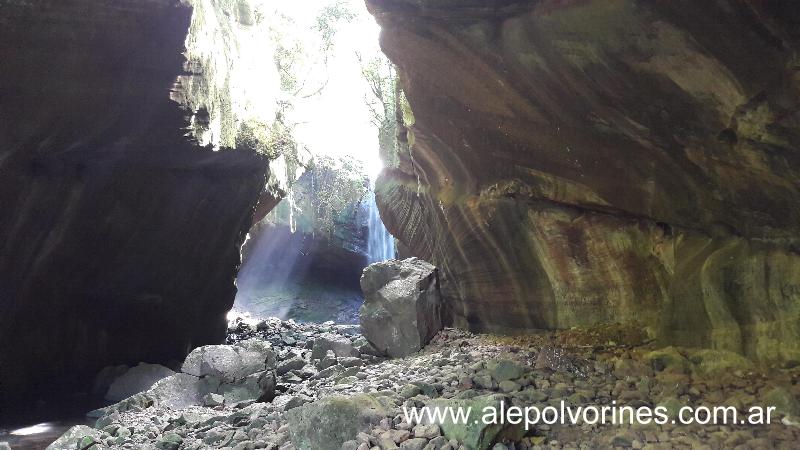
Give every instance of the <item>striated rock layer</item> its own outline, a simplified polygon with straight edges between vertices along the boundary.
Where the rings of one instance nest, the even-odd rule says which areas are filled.
[[[213,151],[199,147],[186,136],[186,112],[170,98],[174,81],[182,73],[184,44],[192,10],[172,0],[107,1],[95,0],[28,2],[0,0],[0,210],[0,393],[2,397],[44,394],[79,380],[91,380],[91,374],[111,363],[164,362],[182,358],[192,347],[224,340],[226,327],[225,314],[233,303],[240,248],[265,183],[268,161],[250,151]]]
[[[639,322],[664,342],[736,351],[765,362],[800,359],[800,75],[800,11],[785,2],[723,1],[718,2],[605,0],[587,1],[450,1],[369,0],[368,6],[382,26],[382,48],[396,65],[407,100],[402,116],[406,127],[400,134],[399,167],[384,172],[378,183],[380,210],[389,230],[401,240],[407,252],[429,260],[440,268],[454,323],[475,330],[513,332],[538,328],[561,328],[607,322]]]

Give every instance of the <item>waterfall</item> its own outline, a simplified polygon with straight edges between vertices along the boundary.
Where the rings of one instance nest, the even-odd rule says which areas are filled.
[[[376,202],[373,183],[372,189],[369,194],[367,207],[369,212],[368,231],[368,251],[369,263],[385,261],[395,257],[394,239],[385,227],[380,217]]]

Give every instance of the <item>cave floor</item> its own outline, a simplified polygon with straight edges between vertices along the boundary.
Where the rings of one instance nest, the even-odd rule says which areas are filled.
[[[663,405],[671,411],[679,405],[731,405],[742,413],[752,405],[777,405],[771,425],[659,425],[539,424],[531,427],[526,436],[488,446],[495,450],[606,448],[723,448],[750,449],[794,447],[800,435],[797,423],[800,407],[794,399],[798,392],[797,380],[800,373],[797,368],[761,370],[740,357],[722,352],[673,348],[659,349],[636,330],[612,327],[590,330],[573,330],[515,337],[471,334],[454,328],[442,331],[424,350],[408,357],[390,360],[363,354],[359,357],[342,358],[322,371],[310,358],[311,342],[322,333],[334,333],[355,343],[361,340],[357,327],[328,324],[308,324],[272,319],[254,326],[240,321],[231,325],[229,341],[253,338],[269,341],[278,354],[278,396],[270,403],[247,402],[213,407],[192,407],[176,411],[157,405],[141,409],[117,411],[113,407],[105,412],[126,429],[125,434],[102,432],[95,448],[165,448],[165,440],[180,439],[180,449],[231,448],[239,450],[257,448],[288,450],[308,448],[290,429],[285,409],[337,395],[351,396],[367,393],[375,398],[382,397],[392,405],[391,413],[378,425],[356,434],[342,448],[384,450],[393,448],[450,450],[467,449],[463,442],[433,437],[441,431],[437,430],[412,440],[421,431],[402,420],[402,406],[421,406],[435,400],[469,399],[488,394],[502,395],[509,404],[526,406],[569,405],[629,405],[634,407]],[[503,361],[520,371],[501,383],[496,382],[497,362]],[[281,365],[301,357],[305,367],[281,372]]]
[[[286,320],[292,319],[301,322],[321,323],[331,321],[341,324],[358,324],[358,312],[363,300],[360,288],[333,285],[311,280],[302,280],[252,287],[242,290],[237,296],[235,301],[234,310],[239,313],[247,313],[255,319],[263,319],[271,317],[276,317]]]

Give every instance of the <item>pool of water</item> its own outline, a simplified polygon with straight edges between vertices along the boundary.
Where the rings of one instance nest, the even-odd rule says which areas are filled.
[[[81,424],[88,425],[93,424],[93,420],[86,417],[87,412],[107,405],[108,402],[93,398],[86,394],[77,394],[62,398],[28,403],[4,408],[0,417],[0,442],[7,442],[13,450],[43,450],[72,426]]]

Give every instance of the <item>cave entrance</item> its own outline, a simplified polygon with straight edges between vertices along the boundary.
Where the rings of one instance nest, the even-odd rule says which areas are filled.
[[[333,321],[343,324],[358,323],[358,310],[363,300],[359,284],[361,272],[368,264],[394,258],[394,241],[380,220],[370,178],[359,170],[359,165],[352,159],[337,160],[327,157],[320,159],[294,183],[292,200],[286,199],[251,229],[249,238],[243,247],[243,263],[237,279],[238,291],[231,320],[244,316],[255,320],[266,317],[315,322]]]
[[[361,0],[336,0],[278,1],[240,0],[227,16],[209,6],[195,9],[200,18],[204,12],[236,19],[227,26],[235,42],[228,42],[226,57],[232,74],[226,94],[230,94],[236,133],[232,142],[237,148],[251,147],[270,158],[269,191],[283,198],[268,214],[257,217],[242,250],[243,262],[237,278],[238,293],[229,320],[248,316],[254,320],[270,316],[313,322],[357,323],[362,300],[359,281],[362,270],[370,263],[394,258],[394,241],[382,223],[375,200],[374,184],[393,142],[396,83],[395,71],[378,47],[379,28]],[[210,124],[200,133],[212,140],[225,137],[224,121],[211,118],[194,121]],[[263,39],[268,52],[247,53],[251,39]],[[203,39],[190,37],[188,48],[204,55]],[[264,53],[270,54],[269,64],[248,60],[253,57],[264,58]],[[209,20],[195,27],[195,36],[209,25]],[[230,43],[241,53],[230,57]]]

